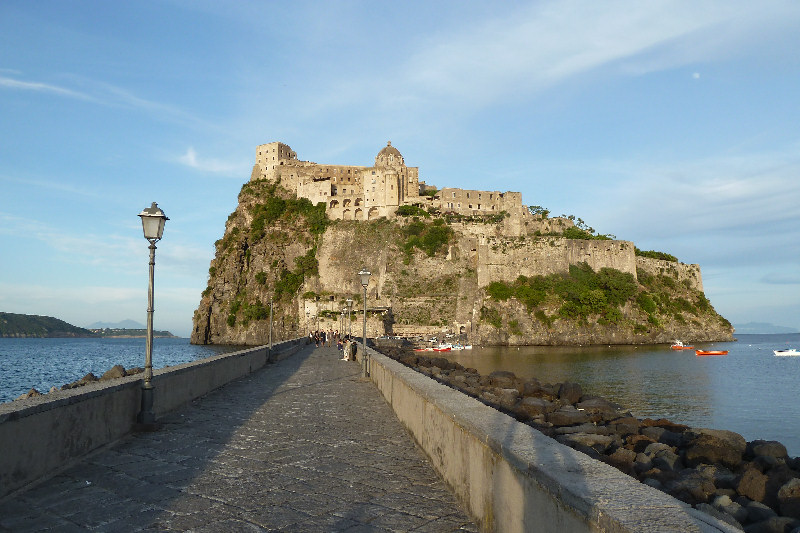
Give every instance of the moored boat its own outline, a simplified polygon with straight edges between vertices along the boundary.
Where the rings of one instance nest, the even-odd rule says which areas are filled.
[[[681,340],[677,340],[671,345],[671,349],[675,350],[679,350],[694,349],[694,348],[695,347],[684,344]]]
[[[726,355],[728,354],[728,350],[696,350],[696,355],[699,356],[717,356]]]
[[[796,349],[785,349],[781,350],[773,350],[775,356],[800,356],[800,352]]]

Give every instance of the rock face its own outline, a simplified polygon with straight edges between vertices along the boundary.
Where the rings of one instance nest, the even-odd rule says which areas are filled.
[[[573,239],[541,234],[545,228],[561,227],[546,219],[528,217],[525,228],[501,215],[480,218],[393,217],[367,221],[343,220],[330,221],[325,218],[325,204],[313,205],[288,193],[277,183],[257,179],[243,186],[236,209],[229,218],[209,269],[209,280],[193,318],[192,344],[262,344],[269,341],[270,301],[273,305],[272,338],[278,340],[304,335],[315,329],[349,330],[360,336],[363,293],[357,273],[364,266],[372,273],[367,292],[367,335],[433,335],[446,331],[467,336],[472,343],[488,345],[555,345],[665,343],[681,337],[699,341],[732,340],[732,326],[715,312],[703,295],[699,267],[636,256],[634,244],[626,241]],[[567,275],[576,264],[597,272],[608,267],[638,283],[625,300],[608,304],[604,287],[587,294],[586,306],[595,306],[587,316],[574,316],[559,297],[550,294],[534,302],[536,289],[529,290],[525,302],[515,296],[499,298],[488,290],[492,282],[515,283],[522,274],[528,278]],[[658,284],[659,298],[640,297],[655,290],[645,283]],[[341,313],[350,298],[354,309],[344,321]]]
[[[544,384],[535,379],[523,380],[506,371],[498,371],[486,376],[443,358],[426,358],[414,353],[409,347],[380,341],[376,347],[385,354],[414,369],[512,416],[564,444],[617,468],[624,473],[746,531],[795,531],[800,525],[800,458],[789,458],[783,445],[777,442],[756,440],[749,443],[740,435],[730,431],[690,427],[662,419],[637,419],[623,407],[603,398],[588,396],[574,383]]]

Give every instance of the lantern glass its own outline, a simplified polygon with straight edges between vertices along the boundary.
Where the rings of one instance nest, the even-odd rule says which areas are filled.
[[[361,268],[363,269],[358,273],[360,277],[362,286],[364,287],[368,286],[371,273],[365,268]]]
[[[154,201],[150,207],[145,209],[137,216],[140,216],[142,221],[144,236],[147,240],[154,242],[162,238],[166,220],[169,220],[161,209],[157,205]]]

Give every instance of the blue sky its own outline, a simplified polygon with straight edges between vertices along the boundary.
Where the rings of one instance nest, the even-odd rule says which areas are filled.
[[[81,327],[97,321],[146,320],[148,251],[137,214],[155,200],[170,218],[156,254],[155,327],[188,336],[213,253],[242,184],[248,181],[258,143],[285,141],[304,159],[323,163],[369,165],[388,139],[429,184],[473,189],[521,191],[525,204],[545,206],[554,214],[575,214],[597,230],[701,265],[706,293],[719,313],[735,323],[755,321],[800,328],[800,29],[800,1],[705,1],[389,2],[367,1],[289,2],[143,1],[139,2],[3,0],[0,4],[0,301],[1,311],[56,316]]]

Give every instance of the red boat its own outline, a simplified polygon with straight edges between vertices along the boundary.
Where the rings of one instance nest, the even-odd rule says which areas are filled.
[[[712,350],[696,350],[696,355],[699,356],[716,356],[727,355],[729,351],[725,350],[720,350],[716,351]]]
[[[678,340],[671,345],[671,349],[675,350],[679,350],[694,349],[694,347],[685,345],[682,341]]]

